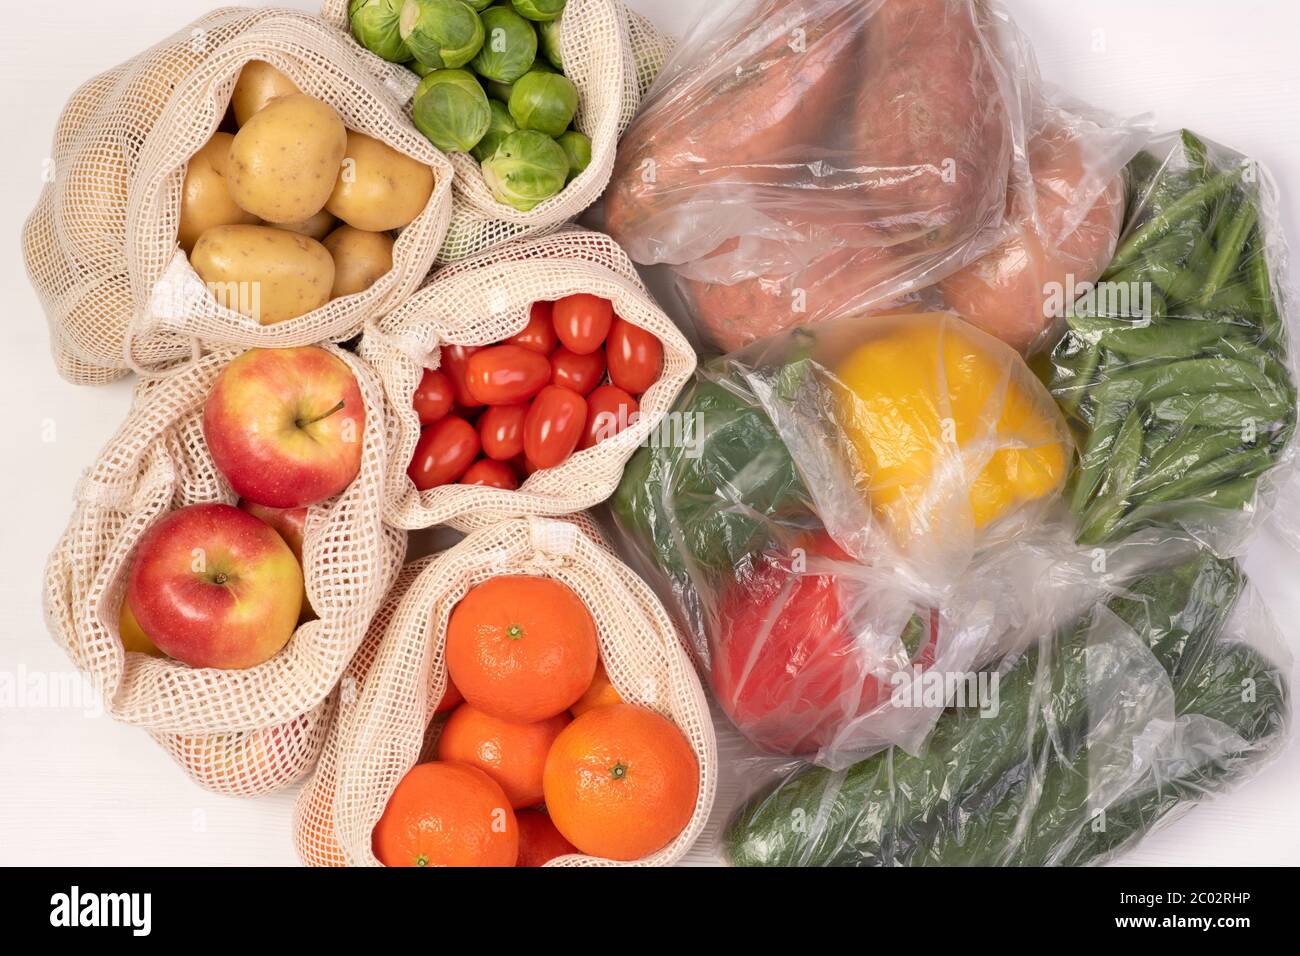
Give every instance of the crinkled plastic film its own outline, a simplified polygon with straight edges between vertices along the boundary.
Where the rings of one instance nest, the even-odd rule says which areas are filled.
[[[1286,253],[1279,221],[1276,189],[1268,172],[1249,158],[1186,130],[1156,139],[1129,164],[1130,198],[1125,230],[1117,252],[1094,289],[1088,290],[1067,314],[1068,331],[1051,354],[1050,387],[1079,437],[1080,459],[1066,499],[1077,518],[1080,544],[1107,544],[1146,527],[1169,529],[1193,537],[1221,555],[1238,553],[1269,510],[1279,484],[1292,470],[1296,401],[1294,362],[1286,297],[1276,277],[1285,275]]]
[[[1025,149],[1021,112],[1028,67],[1019,37],[1000,10],[974,0],[920,0],[908,3],[863,4],[846,0],[746,0],[712,6],[679,44],[624,138],[604,205],[608,229],[640,264],[667,263],[676,271],[689,310],[709,338],[726,351],[795,325],[843,316],[891,302],[971,261],[998,240],[1014,156]]]
[[[949,314],[918,314],[831,323],[786,334],[704,365],[673,411],[682,431],[675,441],[641,449],[629,464],[611,507],[642,569],[673,602],[724,711],[752,742],[771,752],[811,755],[834,767],[892,743],[919,747],[942,705],[895,708],[890,700],[921,672],[965,672],[994,655],[1004,635],[1029,613],[1027,599],[1008,590],[1008,562],[1052,541],[1070,454],[1069,432],[1049,395],[1014,351]]]
[[[1110,595],[1071,624],[1032,643],[1026,652],[1002,663],[993,708],[947,709],[922,752],[914,755],[893,748],[839,772],[801,766],[752,797],[732,819],[723,838],[722,854],[734,865],[909,866],[952,865],[1081,865],[1103,862],[1130,847],[1161,823],[1252,775],[1279,750],[1289,725],[1288,656],[1270,618],[1233,561],[1201,553],[1110,585]]]

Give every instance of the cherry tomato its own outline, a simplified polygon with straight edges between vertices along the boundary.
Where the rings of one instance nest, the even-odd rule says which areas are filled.
[[[591,392],[604,377],[606,369],[605,353],[602,348],[587,354],[577,354],[562,345],[551,355],[551,384],[568,389],[584,396]]]
[[[456,404],[465,408],[472,408],[485,404],[474,398],[467,387],[466,378],[467,365],[470,357],[482,349],[483,347],[450,345],[442,347],[440,366],[451,381]]]
[[[471,464],[480,451],[480,442],[478,433],[471,424],[461,418],[449,415],[423,428],[407,473],[420,491],[457,481]]]
[[[573,391],[557,386],[547,386],[534,399],[525,418],[524,439],[525,454],[530,463],[539,468],[555,467],[569,457],[576,447],[585,426],[587,404],[584,398]]]
[[[470,392],[480,403],[490,405],[513,404],[526,401],[539,392],[550,380],[551,366],[546,356],[517,345],[498,345],[477,351],[469,360],[466,371],[466,383]]]
[[[518,480],[513,468],[507,463],[490,459],[480,459],[472,464],[462,477],[460,483],[466,485],[479,485],[509,490],[518,489]]]
[[[615,316],[607,340],[607,358],[611,381],[630,393],[641,394],[659,379],[663,366],[663,351],[661,342],[651,333]]]
[[[553,325],[560,342],[575,354],[590,354],[604,343],[613,321],[613,307],[610,301],[590,294],[580,293],[561,298],[553,304]]]
[[[454,404],[454,396],[452,382],[446,374],[440,371],[426,369],[417,387],[413,397],[413,406],[422,425],[427,425],[449,414]]]
[[[523,453],[524,444],[524,422],[529,405],[525,404],[492,406],[484,411],[478,423],[482,448],[485,455],[494,460],[507,461]]]
[[[600,442],[617,434],[637,420],[634,416],[639,416],[639,407],[637,401],[623,389],[613,385],[601,385],[587,397],[588,409],[583,435],[578,447],[582,450],[592,447]]]
[[[528,324],[518,333],[506,340],[506,344],[514,344],[548,356],[553,351],[557,343],[557,337],[553,323],[553,303],[546,301],[539,301],[532,304]]]

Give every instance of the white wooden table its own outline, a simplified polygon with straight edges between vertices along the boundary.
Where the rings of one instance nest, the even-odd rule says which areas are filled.
[[[0,116],[7,125],[1,148],[0,288],[3,292],[5,343],[0,350],[0,405],[9,424],[0,431],[0,502],[0,670],[10,681],[71,673],[71,665],[46,635],[40,607],[42,564],[67,519],[75,479],[118,425],[129,403],[126,383],[90,391],[58,380],[48,354],[45,325],[20,261],[18,227],[34,203],[56,116],[73,88],[216,6],[218,0],[66,0],[59,4],[30,4],[0,32]],[[1282,187],[1288,235],[1300,243],[1300,106],[1300,64],[1293,47],[1300,30],[1300,6],[1289,0],[1096,0],[1067,4],[1054,0],[1005,0],[1034,45],[1044,76],[1101,108],[1126,116],[1150,111],[1161,128],[1189,125],[1268,164]],[[290,865],[296,862],[289,835],[292,791],[249,802],[211,795],[194,786],[142,732],[77,708],[42,706],[28,699],[24,707],[0,701],[0,864],[101,864]],[[1123,860],[1130,864],[1300,864],[1300,817],[1294,810],[1300,787],[1300,747],[1294,744],[1257,779],[1152,837]],[[1300,650],[1300,558],[1267,534],[1255,545],[1246,563],[1296,652]],[[679,33],[705,0],[629,0],[665,28]],[[313,9],[311,0],[290,0],[284,5]],[[691,861],[705,862],[708,847],[701,845]]]

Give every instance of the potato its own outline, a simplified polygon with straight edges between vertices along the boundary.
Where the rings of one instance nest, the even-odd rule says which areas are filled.
[[[270,223],[297,223],[315,216],[326,204],[337,180],[347,144],[347,131],[335,110],[321,100],[299,93],[276,98],[250,118],[235,135],[230,151],[227,175],[231,196],[244,209]]]
[[[320,241],[332,231],[337,224],[338,220],[326,210],[322,209],[319,213],[301,222],[276,224],[277,228],[309,237]]]
[[[252,60],[245,64],[240,73],[233,91],[231,102],[236,122],[241,128],[247,120],[275,98],[300,92],[294,83],[277,69],[264,61]]]
[[[323,240],[323,244],[333,258],[335,273],[331,297],[336,298],[357,293],[366,289],[392,268],[393,239],[386,233],[365,231],[343,224]]]
[[[314,239],[268,226],[239,224],[214,227],[203,234],[195,245],[191,263],[220,304],[267,325],[278,323],[304,314],[323,305],[329,300],[334,281],[334,262],[325,247]]]
[[[187,167],[182,189],[178,241],[182,249],[189,253],[201,234],[213,226],[256,222],[258,218],[244,210],[231,198],[226,179],[226,170],[230,145],[234,138],[231,134],[218,132],[192,157]]]
[[[406,226],[425,208],[433,189],[434,179],[430,167],[364,134],[348,129],[346,155],[343,167],[326,205],[332,214],[357,229],[373,232],[381,232]]]

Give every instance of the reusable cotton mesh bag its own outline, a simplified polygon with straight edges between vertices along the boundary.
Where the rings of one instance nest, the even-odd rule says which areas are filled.
[[[619,0],[568,0],[561,22],[561,47],[565,74],[576,85],[579,102],[573,125],[592,140],[591,164],[562,191],[526,213],[496,201],[484,181],[479,163],[469,153],[449,156],[455,172],[451,225],[437,259],[444,263],[466,258],[513,238],[542,233],[578,216],[602,195],[613,170],[617,141],[637,111],[640,99],[658,73],[674,41],[657,30],[648,20],[628,10]],[[420,79],[404,65],[390,63],[368,52],[364,54],[367,64],[408,102]],[[349,28],[347,0],[324,0],[320,15],[346,32]]]
[[[562,515],[588,508],[607,498],[617,486],[627,459],[647,440],[665,441],[664,417],[695,367],[695,354],[676,327],[649,296],[624,252],[606,235],[568,227],[552,235],[519,240],[445,268],[398,310],[367,326],[360,351],[379,373],[387,398],[389,465],[385,512],[390,525],[409,530],[447,523],[466,530],[523,514]],[[515,491],[477,486],[447,485],[419,492],[406,473],[421,431],[411,400],[425,367],[437,368],[441,345],[490,345],[504,340],[524,328],[532,303],[581,292],[609,298],[620,317],[655,334],[663,344],[664,359],[662,376],[640,399],[640,420],[592,448],[574,454],[559,466],[535,472]]]
[[[490,578],[514,573],[549,576],[571,587],[590,609],[597,627],[601,659],[611,682],[624,701],[649,708],[672,720],[688,740],[698,762],[700,775],[697,803],[688,825],[670,844],[635,865],[670,865],[685,853],[701,831],[712,806],[717,774],[716,743],[703,691],[663,607],[643,582],[604,545],[589,518],[579,515],[571,520],[517,519],[475,532],[442,554],[409,566],[371,630],[374,661],[359,668],[356,686],[345,684],[341,696],[355,694],[354,703],[341,705],[317,771],[301,795],[295,815],[295,839],[301,858],[312,864],[377,865],[370,836],[398,782],[414,764],[431,756],[438,728],[428,726],[448,681],[443,655],[446,626],[452,610],[470,588]],[[576,854],[557,859],[552,866],[617,865],[612,861]]]
[[[210,791],[237,796],[256,796],[274,791],[294,782],[309,772],[319,756],[327,735],[335,703],[333,695],[318,707],[285,723],[254,731],[201,735],[185,735],[153,732],[154,739],[197,784]]]
[[[380,387],[372,371],[351,353],[326,345],[354,371],[367,410],[359,475],[340,495],[310,509],[302,554],[308,600],[317,618],[301,624],[288,644],[272,659],[242,671],[192,667],[176,661],[123,652],[117,626],[133,551],[142,534],[162,515],[178,507],[205,502],[235,503],[236,497],[214,465],[202,435],[202,408],[214,380],[238,350],[218,350],[168,378],[141,382],[128,417],[79,484],[72,519],[49,560],[46,570],[45,612],[52,635],[102,692],[110,715],[161,736],[186,738],[268,731],[272,739],[251,743],[230,737],[204,742],[173,741],[167,747],[197,778],[212,782],[232,749],[269,744],[289,768],[305,769],[312,736],[321,732],[311,718],[278,734],[271,730],[319,709],[365,635],[369,621],[398,571],[405,548],[405,535],[382,525],[383,470],[386,459]],[[241,772],[227,773],[217,787],[246,793],[267,783],[288,783],[289,773],[263,769],[241,781]],[[195,746],[220,752],[192,759]]]
[[[449,215],[452,172],[448,161],[410,124],[390,90],[364,66],[355,46],[318,18],[299,12],[271,9],[224,8],[211,13],[148,50],[84,84],[69,100],[56,127],[49,179],[23,231],[24,257],[50,324],[52,348],[60,374],[77,383],[100,383],[137,369],[157,369],[215,346],[295,346],[349,338],[369,318],[395,306],[423,281],[444,238]],[[176,245],[181,190],[188,161],[221,124],[238,74],[245,63],[256,59],[271,63],[304,91],[334,106],[347,127],[367,134],[432,167],[436,184],[424,211],[397,237],[392,270],[363,292],[334,300],[300,317],[267,327],[217,303]]]

